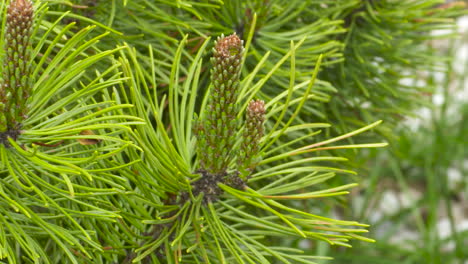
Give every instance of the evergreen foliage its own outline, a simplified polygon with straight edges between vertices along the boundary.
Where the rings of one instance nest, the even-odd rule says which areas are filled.
[[[235,32],[245,40],[249,33],[253,34],[245,64],[245,72],[251,72],[264,58],[264,53],[269,55],[259,74],[264,74],[276,66],[276,62],[289,51],[290,41],[295,41],[299,47],[296,52],[296,80],[306,82],[311,65],[315,64],[319,56],[323,55],[323,66],[311,97],[304,106],[308,113],[299,115],[306,121],[318,121],[334,123],[330,134],[338,135],[377,120],[387,120],[376,131],[387,139],[395,139],[391,132],[404,116],[411,115],[411,110],[429,103],[423,95],[433,91],[433,87],[408,86],[399,81],[404,78],[419,78],[417,71],[443,71],[446,59],[426,44],[432,39],[449,38],[455,35],[433,36],[432,30],[454,28],[453,18],[462,14],[463,2],[458,2],[448,5],[439,0],[378,1],[366,0],[240,0],[218,1],[214,0],[194,1],[151,1],[145,0],[113,1],[109,17],[109,7],[90,0],[83,0],[82,5],[94,3],[89,9],[93,12],[92,18],[123,33],[125,41],[131,43],[147,56],[146,45],[151,42],[155,55],[163,58],[157,73],[159,83],[167,83],[171,58],[175,51],[174,45],[189,33],[189,42],[185,52],[193,54],[207,36],[214,37]],[[269,81],[269,87],[257,96],[266,101],[286,90],[289,84],[289,71],[283,65]],[[118,20],[119,14],[127,14]],[[204,68],[209,69],[208,61]],[[91,11],[81,11],[87,14]]]
[[[375,131],[390,139],[396,123],[422,101],[418,97],[424,89],[401,84],[401,79],[412,75],[416,66],[424,66],[427,71],[437,70],[441,59],[425,45],[431,29],[453,27],[451,18],[460,14],[459,5],[439,6],[438,1],[296,0],[216,1],[125,0],[121,1],[1,0],[2,27],[1,44],[5,49],[1,55],[0,110],[0,263],[321,263],[328,258],[297,247],[300,240],[319,248],[323,242],[333,246],[351,247],[352,240],[374,242],[365,236],[368,225],[352,220],[335,219],[329,208],[345,201],[344,197],[357,183],[340,176],[357,174],[346,166],[354,161],[356,149],[384,147],[387,143],[368,143],[382,140]],[[350,156],[342,150],[354,150]]]
[[[106,88],[115,85],[124,79],[114,70],[120,66],[110,60],[110,55],[120,49],[101,51],[94,47],[104,35],[93,38],[87,38],[93,27],[86,27],[75,33],[69,32],[73,25],[58,27],[60,20],[46,21],[47,6],[36,4],[34,8],[35,23],[31,25],[30,1],[13,0],[8,7],[2,2],[2,14],[8,14],[4,20],[4,45],[8,47],[3,55],[2,82],[8,84],[8,90],[2,93],[5,110],[1,113],[7,117],[7,130],[0,131],[0,258],[8,263],[63,263],[64,257],[77,264],[76,252],[90,258],[102,249],[97,242],[94,221],[101,219],[115,220],[121,217],[104,197],[126,191],[121,185],[123,178],[115,173],[123,164],[108,163],[108,158],[135,144],[121,137],[130,124],[143,124],[138,117],[119,115],[118,111],[132,106],[115,103],[110,93],[101,93]],[[109,68],[101,73],[92,66],[107,59]],[[83,139],[103,140],[99,145],[85,146],[79,143]],[[87,130],[94,131],[91,136],[80,133]]]

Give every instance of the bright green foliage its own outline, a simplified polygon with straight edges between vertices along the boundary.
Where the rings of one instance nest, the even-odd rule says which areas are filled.
[[[12,0],[7,8],[6,17],[4,48],[6,53],[2,61],[2,75],[0,81],[0,133],[13,130],[17,131],[21,126],[22,121],[27,117],[28,111],[27,100],[31,94],[32,84],[31,76],[32,71],[31,58],[31,36],[33,25],[33,10],[32,3],[28,0]],[[9,133],[14,135],[14,132]],[[5,140],[0,140],[1,143]]]
[[[423,0],[383,1],[361,0],[232,0],[221,1],[211,0],[196,1],[132,0],[126,2],[112,1],[111,12],[108,4],[97,4],[82,12],[95,11],[92,18],[114,28],[123,34],[126,41],[147,55],[146,44],[151,44],[157,57],[161,59],[156,70],[157,83],[167,83],[171,58],[175,51],[174,46],[186,34],[190,34],[185,53],[193,55],[204,39],[235,31],[242,39],[253,33],[252,41],[245,44],[250,46],[245,62],[244,72],[252,72],[267,52],[270,56],[259,71],[262,75],[274,67],[276,62],[289,51],[288,47],[291,40],[301,44],[296,53],[296,80],[306,82],[311,65],[315,64],[319,56],[323,54],[322,67],[313,95],[304,106],[305,111],[298,116],[305,122],[323,121],[337,124],[330,129],[330,135],[342,134],[375,120],[388,120],[375,131],[387,139],[395,139],[391,132],[404,116],[411,115],[411,111],[419,106],[429,104],[425,94],[432,91],[433,87],[421,87],[400,82],[402,78],[419,78],[416,70],[439,71],[444,69],[443,62],[447,59],[428,45],[432,39],[453,37],[453,35],[433,36],[431,30],[454,28],[453,17],[460,16],[463,5],[444,5],[442,0]],[[261,99],[267,101],[286,90],[289,84],[289,72],[286,65],[275,72],[275,76],[269,80],[269,87],[257,95]],[[371,137],[367,135],[365,139],[355,139],[364,141]],[[204,67],[209,68],[206,61]],[[187,64],[182,62],[181,68]],[[83,0],[85,6],[88,0]]]
[[[320,64],[315,69],[306,86],[295,85],[293,76],[288,94],[297,91],[292,99],[279,94],[271,102],[285,101],[286,104],[271,104],[251,100],[273,74],[274,70],[257,82],[253,82],[253,72],[242,79],[239,86],[239,116],[248,111],[245,131],[259,127],[263,121],[263,112],[272,113],[271,124],[275,129],[267,132],[260,142],[259,153],[263,158],[257,172],[253,172],[245,182],[236,181],[235,177],[221,178],[232,174],[213,174],[202,171],[195,174],[203,156],[196,157],[195,138],[192,127],[200,89],[199,79],[203,63],[202,56],[210,41],[204,42],[190,66],[185,79],[181,82],[180,61],[185,58],[182,54],[186,43],[185,38],[178,48],[171,72],[171,80],[167,97],[161,94],[156,84],[154,71],[149,72],[139,64],[134,49],[122,54],[121,62],[125,73],[130,80],[122,90],[122,97],[136,105],[130,112],[146,120],[147,125],[137,127],[132,137],[144,151],[144,156],[130,149],[128,153],[131,160],[142,158],[141,162],[133,165],[131,171],[122,172],[136,187],[132,188],[131,195],[118,205],[124,213],[125,225],[119,225],[119,229],[132,227],[127,231],[106,242],[114,248],[129,249],[118,252],[122,255],[120,263],[227,263],[274,263],[279,260],[288,263],[312,263],[324,257],[288,253],[293,248],[279,247],[269,242],[273,239],[284,237],[291,239],[321,240],[334,245],[348,246],[348,241],[352,239],[371,240],[359,235],[367,225],[351,221],[336,220],[315,214],[290,205],[287,201],[315,199],[345,194],[356,184],[348,184],[328,189],[320,189],[320,184],[340,174],[354,172],[317,164],[323,162],[333,163],[347,159],[327,156],[305,157],[308,153],[319,150],[313,146],[296,145],[290,152],[284,152],[283,146],[270,148],[278,138],[294,131],[311,129],[310,137],[317,135],[326,124],[314,123],[290,127],[294,116],[283,119],[289,100],[300,100],[294,111],[299,112],[314,84]],[[319,146],[332,143],[375,127],[378,122],[352,133],[315,144]],[[335,148],[382,147],[387,144],[347,145]],[[294,60],[295,45],[282,61]],[[244,138],[240,132],[236,137],[234,146],[243,144]],[[208,103],[213,93],[207,90],[202,101]],[[202,102],[200,112],[205,113],[210,105]],[[295,161],[288,161],[291,156],[302,157]]]
[[[115,103],[116,94],[107,89],[124,81],[117,69],[121,66],[109,58],[120,49],[98,50],[95,44],[107,34],[89,37],[94,27],[88,27],[72,32],[73,24],[63,27],[59,26],[61,19],[48,21],[47,6],[40,3],[34,6],[35,14],[35,24],[30,28],[31,8],[28,1],[12,1],[9,9],[3,0],[1,12],[6,19],[5,44],[8,48],[2,58],[10,63],[0,65],[0,69],[7,78],[2,81],[18,88],[6,94],[9,108],[0,113],[9,118],[8,129],[22,129],[14,132],[0,132],[0,263],[84,263],[83,259],[99,259],[102,248],[96,235],[95,222],[114,222],[121,217],[106,197],[125,192],[124,184],[126,180],[114,172],[125,166],[126,162],[108,163],[108,158],[134,145],[124,137],[130,125],[142,124],[141,119],[123,114],[122,110],[132,106]],[[99,64],[108,66],[101,72],[95,66]],[[93,145],[82,145],[83,140],[97,143]],[[19,79],[19,74],[27,74]],[[19,33],[28,35],[19,37]]]
[[[2,100],[3,131],[0,136],[0,263],[128,264],[133,263],[175,264],[180,263],[324,263],[324,248],[340,246],[350,247],[353,240],[374,241],[363,236],[369,226],[358,222],[331,218],[332,213],[342,211],[333,209],[356,184],[355,172],[343,167],[354,161],[356,149],[384,147],[387,143],[373,143],[372,133],[354,140],[360,133],[374,131],[391,138],[390,129],[421,100],[416,97],[426,90],[400,84],[403,77],[412,77],[413,69],[428,61],[427,71],[437,69],[442,57],[431,55],[426,45],[429,30],[453,26],[449,18],[459,14],[456,8],[437,6],[438,1],[302,0],[199,0],[111,0],[107,1],[85,0],[34,1],[35,21],[31,34],[30,68],[16,67],[30,82],[28,98],[10,102],[24,104],[10,115]],[[214,42],[214,51],[210,54],[211,38],[237,32]],[[341,157],[343,148],[353,150],[349,158]],[[6,14],[7,1],[1,0],[2,14]],[[15,125],[15,133],[9,132],[9,118]],[[13,93],[1,92],[2,99],[13,97]],[[298,247],[299,242],[308,242],[308,249]],[[0,65],[2,73],[11,72],[10,68]],[[390,120],[381,127],[379,119]],[[50,2],[51,10],[42,3]],[[5,15],[4,32],[8,26]]]

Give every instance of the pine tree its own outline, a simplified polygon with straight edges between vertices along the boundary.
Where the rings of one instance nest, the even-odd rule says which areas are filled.
[[[424,101],[418,98],[426,88],[404,86],[400,81],[413,73],[416,66],[432,71],[439,70],[440,60],[426,44],[430,30],[454,26],[449,19],[461,14],[462,4],[440,6],[438,1],[303,0],[201,1],[132,0],[116,1],[60,1],[1,0],[3,13],[0,95],[0,262],[21,263],[319,263],[328,257],[315,255],[317,245],[351,246],[353,240],[374,241],[363,235],[369,225],[352,220],[335,219],[330,212],[357,183],[340,176],[356,174],[347,164],[357,162],[355,150],[385,147],[394,136],[391,132],[400,119]],[[309,249],[299,249],[299,242],[309,243]]]

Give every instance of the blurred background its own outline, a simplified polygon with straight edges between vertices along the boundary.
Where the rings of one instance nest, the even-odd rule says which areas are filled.
[[[336,260],[331,263],[419,264],[432,263],[448,264],[455,263],[468,264],[468,79],[468,15],[457,19],[457,38],[452,40],[431,40],[430,45],[446,53],[451,58],[446,63],[446,71],[435,74],[419,73],[421,78],[401,80],[423,86],[432,85],[436,86],[436,92],[426,95],[432,99],[433,105],[416,109],[414,117],[404,120],[397,128],[400,137],[396,144],[385,150],[375,152],[375,163],[370,164],[371,170],[364,178],[359,190],[353,193],[350,207],[344,209],[344,214],[359,221],[371,224],[370,237],[376,239],[376,243],[357,242],[352,249],[334,248],[332,254]],[[454,33],[446,30],[436,30],[431,33],[438,36]],[[325,245],[322,251],[326,252],[330,249]]]

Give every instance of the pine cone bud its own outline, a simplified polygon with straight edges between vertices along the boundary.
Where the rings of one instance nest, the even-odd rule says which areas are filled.
[[[203,134],[204,138],[198,137],[198,148],[201,165],[204,169],[213,174],[222,173],[226,170],[233,157],[232,151],[235,141],[235,134],[237,127],[237,118],[238,110],[236,104],[239,92],[238,90],[243,52],[244,52],[243,41],[235,34],[225,37],[222,36],[216,41],[211,60],[213,67],[211,71],[211,80],[213,87],[208,102],[203,121],[198,121],[197,126],[197,135]]]
[[[260,145],[260,141],[264,134],[264,130],[263,126],[265,119],[265,106],[264,101],[260,100],[252,100],[249,104],[246,113],[246,117],[245,128],[242,142],[238,159],[238,166],[240,171],[243,175],[248,174],[255,168],[257,162],[256,161],[259,155]]]
[[[4,44],[5,55],[3,59],[1,79],[0,82],[0,132],[4,132],[8,130],[16,130],[20,128],[21,123],[26,117],[28,108],[26,102],[30,95],[32,89],[31,72],[32,68],[31,63],[31,36],[33,24],[33,7],[30,0],[12,0],[7,8],[6,25]]]

